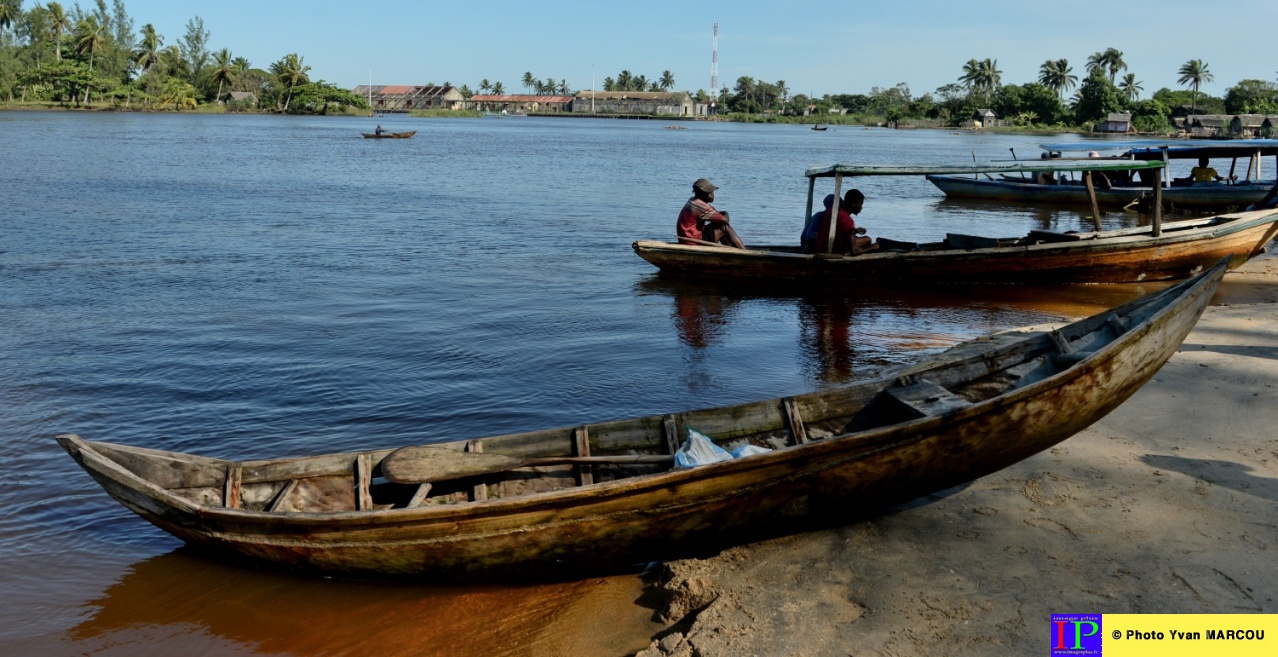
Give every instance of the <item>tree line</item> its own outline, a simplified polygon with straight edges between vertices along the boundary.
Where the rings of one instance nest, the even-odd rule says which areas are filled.
[[[1185,90],[1160,89],[1142,100],[1143,84],[1128,68],[1122,52],[1114,47],[1092,54],[1084,65],[1082,82],[1067,59],[1046,60],[1040,67],[1038,79],[1024,84],[1004,84],[996,59],[967,60],[956,81],[916,97],[905,82],[889,88],[872,88],[868,94],[789,95],[785,82],[765,83],[743,75],[732,89],[722,88],[717,99],[721,110],[729,113],[828,117],[832,109],[844,110],[855,122],[880,121],[891,124],[910,119],[929,119],[956,126],[968,120],[980,109],[989,108],[1011,125],[1048,128],[1089,128],[1111,113],[1131,112],[1135,129],[1144,132],[1166,132],[1172,130],[1171,117],[1176,108],[1186,106],[1189,113],[1278,113],[1278,83],[1261,80],[1242,80],[1228,89],[1222,98],[1201,93],[1201,86],[1215,81],[1207,62],[1193,58],[1178,68],[1178,82]],[[701,90],[696,95],[703,103],[708,96]]]
[[[348,91],[310,77],[311,68],[298,53],[288,53],[264,69],[254,67],[246,58],[234,56],[228,48],[214,49],[201,17],[191,18],[182,37],[169,41],[149,23],[136,30],[134,19],[127,13],[123,0],[96,0],[87,11],[75,3],[69,10],[58,2],[37,3],[24,12],[22,0],[0,0],[0,98],[8,102],[56,103],[76,107],[108,106],[150,109],[193,109],[206,104],[221,105],[232,111],[265,109],[291,113],[324,113],[338,107],[368,108],[365,101]],[[250,92],[240,100],[231,100],[231,92]]]

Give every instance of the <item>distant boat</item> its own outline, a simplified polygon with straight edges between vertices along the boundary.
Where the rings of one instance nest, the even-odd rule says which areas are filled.
[[[416,134],[416,131],[410,131],[406,132],[384,132],[380,134],[372,133],[362,133],[364,138],[375,139],[385,139],[389,138],[398,139],[406,139],[411,137]]]
[[[811,129],[815,131],[826,131],[828,128],[828,126],[813,125]]]

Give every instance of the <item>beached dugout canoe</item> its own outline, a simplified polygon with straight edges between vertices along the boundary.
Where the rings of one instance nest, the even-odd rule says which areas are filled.
[[[57,437],[61,445],[111,496],[152,523],[192,545],[257,564],[331,575],[449,579],[579,576],[645,562],[700,555],[740,542],[864,517],[896,504],[976,479],[1051,447],[1101,418],[1140,388],[1175,352],[1211,298],[1226,268],[1224,262],[1193,279],[1053,331],[986,339],[943,354],[903,372],[830,390],[778,399],[435,445],[263,461],[237,461],[89,441],[72,434]],[[692,427],[729,450],[748,444],[772,450],[765,453],[687,469],[671,469],[670,457]]]

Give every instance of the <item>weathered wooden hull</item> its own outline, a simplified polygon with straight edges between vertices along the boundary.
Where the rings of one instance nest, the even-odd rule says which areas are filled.
[[[414,131],[408,131],[410,132],[388,133],[377,134],[373,133],[361,133],[364,138],[373,139],[403,139],[410,138],[417,133]]]
[[[967,249],[939,248],[905,252],[882,252],[853,256],[810,255],[778,247],[752,247],[746,250],[650,241],[636,241],[633,246],[638,255],[665,272],[776,280],[816,278],[829,281],[885,285],[1123,283],[1178,279],[1194,275],[1227,256],[1233,269],[1260,252],[1278,231],[1278,211],[1269,210],[1219,217],[1220,223],[1188,222],[1166,224],[1161,237],[1152,237],[1149,228],[1086,234],[1078,241]]]
[[[1081,184],[1044,185],[1035,183],[945,175],[928,175],[928,179],[949,197],[1020,202],[1038,204],[1088,206],[1090,202],[1086,187]],[[1176,208],[1202,210],[1244,208],[1261,200],[1272,186],[1274,180],[1235,184],[1202,184],[1184,187],[1169,187],[1162,190],[1164,202]],[[1144,193],[1153,193],[1149,187],[1115,187],[1107,189],[1097,186],[1095,190],[1098,203],[1106,207],[1123,207],[1137,200]]]
[[[483,451],[516,455],[569,449],[575,435],[588,435],[592,449],[603,451],[645,445],[690,426],[715,437],[762,432],[807,434],[810,438],[762,455],[683,470],[664,471],[522,496],[437,506],[318,513],[225,509],[219,499],[197,499],[191,492],[203,486],[216,490],[229,461],[90,442],[69,434],[58,441],[117,501],[186,542],[260,564],[336,575],[443,579],[579,575],[649,561],[697,555],[750,539],[852,519],[989,474],[1058,443],[1099,419],[1130,396],[1164,364],[1195,324],[1225,272],[1222,265],[1197,278],[1061,329],[1059,338],[1040,334],[925,363],[905,375],[792,398],[591,425],[484,439]],[[975,379],[1061,342],[1073,340],[1076,360],[1022,386],[954,410],[850,433],[838,430],[850,409],[867,408],[889,387],[918,381],[945,386]],[[314,476],[358,457],[350,454],[236,465],[246,485],[266,470],[285,468],[292,477]],[[390,450],[367,452],[368,462],[378,463]],[[813,419],[799,432],[792,423],[799,417]]]

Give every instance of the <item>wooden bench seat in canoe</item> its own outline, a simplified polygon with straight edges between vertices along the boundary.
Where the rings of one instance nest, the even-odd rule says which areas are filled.
[[[975,249],[994,248],[1014,245],[1016,240],[1011,240],[969,235],[953,233],[946,233],[945,243],[948,247],[954,249]]]
[[[1030,231],[1027,238],[1032,242],[1043,242],[1054,243],[1080,241],[1084,239],[1084,235],[1077,233],[1064,233],[1055,231],[1034,229]]]

